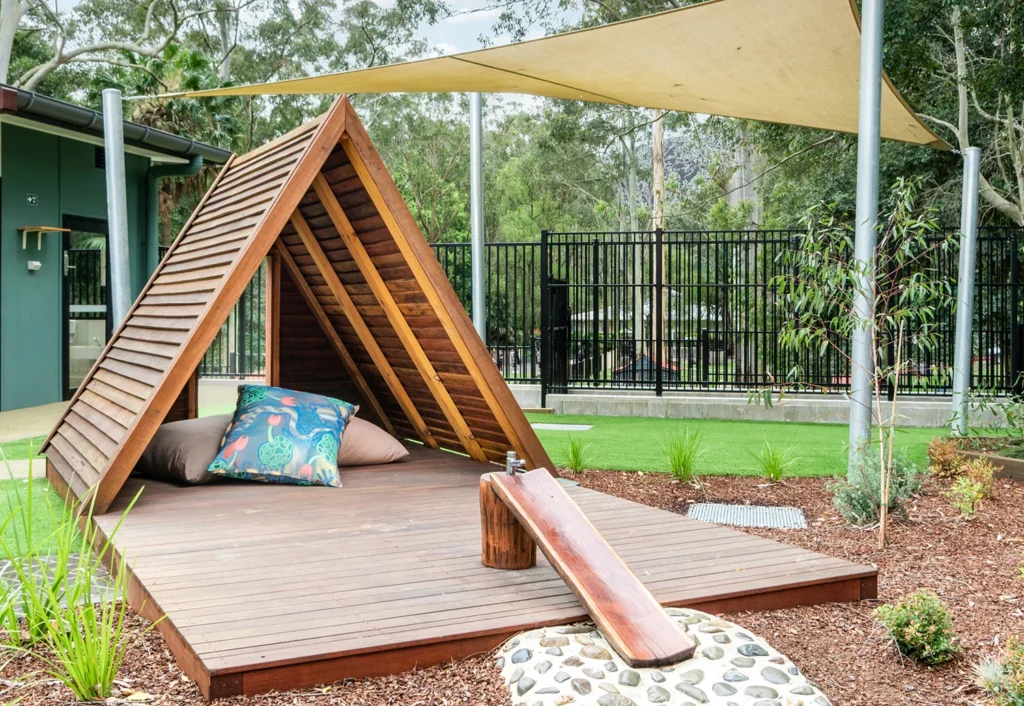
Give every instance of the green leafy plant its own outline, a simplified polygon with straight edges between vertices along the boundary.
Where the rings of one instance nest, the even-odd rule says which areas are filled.
[[[937,665],[948,661],[958,654],[960,650],[945,603],[935,594],[927,591],[920,591],[905,597],[896,604],[886,604],[875,609],[874,616],[887,630],[900,654],[927,665]]]
[[[987,657],[974,666],[975,684],[986,692],[995,706],[1024,706],[1024,638],[1019,636],[1010,638],[1003,653],[999,658]]]
[[[760,474],[773,483],[780,482],[786,471],[794,465],[797,460],[795,453],[795,447],[791,446],[787,447],[772,446],[766,438],[764,445],[757,453],[752,454]]]
[[[956,477],[963,471],[964,459],[959,455],[957,446],[953,440],[943,437],[935,437],[930,441],[927,452],[929,459],[929,471],[933,477],[946,479]]]
[[[877,497],[878,547],[885,547],[890,492],[896,492],[895,443],[899,396],[888,397],[888,389],[899,390],[906,374],[920,368],[917,361],[931,354],[941,340],[940,316],[954,301],[949,279],[936,265],[956,244],[951,236],[943,236],[937,225],[935,209],[920,206],[921,181],[901,178],[894,183],[889,195],[891,210],[879,219],[877,245],[868,261],[855,257],[854,222],[840,218],[834,204],[822,204],[807,217],[808,229],[781,257],[786,266],[772,281],[781,307],[790,314],[778,334],[780,344],[801,356],[823,356],[827,351],[844,362],[846,371],[866,371],[874,402],[867,411],[877,432],[873,453],[879,457],[872,495]],[[866,437],[851,450],[850,487],[864,487],[856,459],[869,451]],[[867,333],[870,360],[853,360],[849,343],[856,333]],[[772,388],[808,386],[802,369],[795,367],[784,382],[774,382]],[[915,376],[914,385],[923,386],[944,384],[949,371],[932,365],[932,376],[926,380]],[[869,302],[871,315],[865,318],[861,302]]]
[[[853,477],[830,484],[833,495],[833,503],[847,521],[856,526],[869,526],[879,521],[884,506],[888,515],[904,515],[906,504],[911,497],[920,491],[923,479],[922,471],[902,453],[894,453],[888,474],[888,490],[883,501],[882,484],[882,465],[878,454],[872,451],[859,454],[857,463],[858,471]]]
[[[570,437],[564,451],[564,467],[572,473],[575,474],[583,472],[586,468],[589,450],[589,446],[582,441],[579,437]]]
[[[698,468],[704,457],[704,446],[703,437],[699,431],[692,431],[687,428],[681,433],[673,436],[664,443],[664,450],[670,471],[675,478],[683,482],[692,482],[698,477]]]
[[[997,469],[987,458],[977,458],[971,460],[964,466],[963,470],[964,476],[979,486],[983,498],[990,498],[994,497],[994,479]]]
[[[984,498],[983,488],[979,483],[964,476],[956,478],[951,488],[943,493],[964,518],[971,518],[975,516]]]
[[[944,494],[964,517],[974,517],[984,500],[993,497],[995,468],[991,462],[984,458],[977,458],[963,465],[962,474],[955,479],[951,487]]]

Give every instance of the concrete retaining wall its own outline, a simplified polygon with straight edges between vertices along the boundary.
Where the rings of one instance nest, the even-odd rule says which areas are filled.
[[[647,392],[620,392],[610,393],[596,391],[567,394],[548,394],[547,407],[555,414],[578,415],[657,417],[661,418],[783,421],[844,424],[849,422],[849,401],[841,395],[823,396],[788,396],[770,408],[749,402],[746,394],[727,395],[719,393],[668,393],[659,398]],[[951,417],[951,400],[947,397],[932,398],[904,397],[897,402],[901,426],[940,427],[947,426]],[[540,385],[511,385],[512,390],[523,408],[537,408],[540,404]],[[990,413],[972,413],[971,425],[990,424],[993,418]],[[883,412],[888,413],[888,405],[884,405]]]

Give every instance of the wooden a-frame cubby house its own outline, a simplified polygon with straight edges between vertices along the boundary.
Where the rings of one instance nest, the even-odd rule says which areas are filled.
[[[263,259],[268,258],[267,321],[267,383],[334,396],[361,405],[361,415],[401,438],[464,453],[479,461],[500,461],[513,449],[533,467],[552,467],[549,460],[480,339],[346,98],[340,98],[325,115],[225,166],[71,402],[70,407],[44,445],[53,480],[81,498],[95,485],[97,514],[106,511],[161,422],[196,416],[198,364]]]

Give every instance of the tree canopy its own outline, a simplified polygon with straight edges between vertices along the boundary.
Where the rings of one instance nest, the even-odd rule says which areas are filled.
[[[0,0],[0,81],[98,108],[100,89],[116,85],[128,96],[148,96],[184,89],[264,81],[385,64],[434,53],[423,31],[433,23],[449,21],[456,12],[443,0],[401,0],[383,4],[368,0],[86,0],[59,10],[39,0]],[[488,240],[535,241],[541,230],[622,230],[652,227],[652,113],[643,109],[565,101],[487,96],[485,111],[485,218]],[[1024,117],[1024,5],[1013,0],[909,0],[887,6],[885,66],[904,96],[939,133],[958,148],[976,144],[983,149],[982,200],[984,222],[1024,225]],[[857,137],[787,126],[668,113],[665,117],[665,228],[687,229],[797,226],[812,208],[827,202],[840,218],[853,214]],[[464,95],[355,95],[354,101],[429,241],[462,242],[469,237],[468,105]],[[277,96],[210,99],[139,99],[125,103],[130,119],[232,149],[244,152],[282,134],[325,109],[330,96]],[[690,3],[677,0],[516,0],[480,7],[497,13],[487,44],[499,36],[518,40],[538,31],[553,32],[644,15]],[[882,184],[910,178],[922,184],[921,198],[948,225],[959,221],[960,160],[956,154],[885,142],[882,149]],[[165,233],[172,233],[191,208],[211,174],[205,172],[190,185],[165,181]]]

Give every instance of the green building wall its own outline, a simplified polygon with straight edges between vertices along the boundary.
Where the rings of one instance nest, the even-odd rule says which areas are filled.
[[[22,250],[19,226],[61,226],[65,215],[107,220],[105,171],[95,166],[95,145],[4,123],[0,125],[0,305],[0,411],[56,402],[63,399],[63,328],[62,289],[63,271],[61,234],[43,234],[42,250],[36,250],[35,235],[30,235],[27,249]],[[150,159],[131,154],[125,156],[132,294],[134,299],[145,282],[145,181]],[[39,271],[28,271],[28,261],[42,262]],[[28,203],[30,193],[38,198],[35,206]]]

